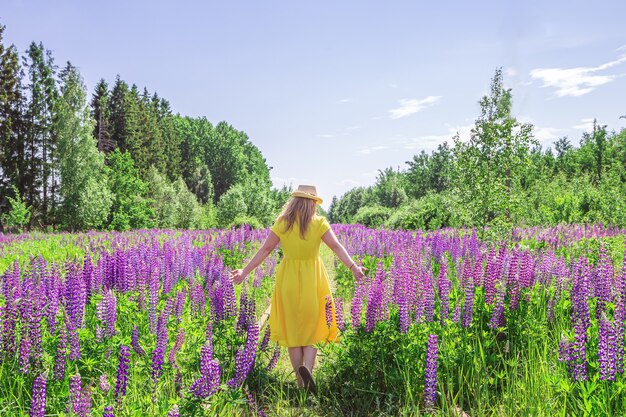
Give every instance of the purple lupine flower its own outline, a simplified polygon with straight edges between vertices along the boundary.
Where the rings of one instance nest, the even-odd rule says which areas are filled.
[[[175,357],[178,351],[181,349],[184,342],[184,337],[185,333],[183,328],[180,328],[177,334],[177,336],[174,345],[170,350],[168,354],[168,360],[170,364],[175,364]]]
[[[492,329],[497,329],[505,326],[504,309],[504,305],[505,289],[503,285],[502,288],[497,291],[496,296],[495,303],[491,318],[488,326]]]
[[[183,388],[183,379],[182,374],[178,368],[177,369],[174,378],[174,385],[176,394],[180,396]]]
[[[359,327],[361,323],[361,313],[363,305],[363,299],[364,293],[366,289],[363,282],[357,282],[354,291],[354,295],[352,299],[351,310],[351,318],[352,328],[355,329]]]
[[[345,329],[344,317],[343,312],[343,302],[342,298],[336,298],[335,301],[335,317],[337,324],[338,328],[340,331],[344,331]]]
[[[225,317],[232,317],[236,315],[236,298],[234,286],[233,282],[226,274],[226,270],[222,274],[223,300],[224,309]]]
[[[408,300],[404,297],[399,298],[399,325],[401,333],[408,333],[409,323]]]
[[[613,277],[614,273],[612,260],[605,247],[601,245],[599,252],[599,257],[596,271],[597,273],[595,293],[597,298],[596,309],[596,317],[599,319],[607,306],[605,305],[611,301],[611,289],[613,286]]]
[[[270,371],[275,367],[279,359],[281,352],[280,346],[278,345],[274,348],[274,352],[272,357],[269,363],[268,362],[267,370]]]
[[[70,376],[69,395],[68,403],[66,409],[67,413],[78,413],[80,408],[80,404],[82,392],[82,382],[80,374]]]
[[[99,379],[99,385],[101,390],[105,393],[107,393],[110,389],[110,385],[108,381],[108,378],[106,374],[102,374]]]
[[[112,406],[106,406],[103,411],[103,417],[115,417],[114,410]]]
[[[550,296],[547,302],[547,319],[550,323],[554,322],[554,315],[555,297],[551,296]]]
[[[130,358],[130,348],[125,345],[121,345],[120,348],[119,364],[118,368],[116,385],[115,390],[115,398],[118,399],[126,395],[126,392],[128,380],[128,374]]]
[[[46,302],[42,285],[38,284],[32,294],[34,305],[30,320],[28,323],[29,335],[31,346],[31,361],[36,368],[39,368],[42,362],[43,354],[41,332],[41,320],[46,307]]]
[[[451,317],[452,322],[457,323],[460,321],[461,315],[461,308],[460,303],[457,302],[453,311],[452,318]]]
[[[91,386],[87,385],[82,388],[81,393],[76,409],[76,414],[80,417],[89,417],[91,409]]]
[[[106,336],[110,338],[116,334],[115,324],[116,322],[116,317],[117,301],[113,291],[110,290],[104,294],[102,302],[105,304],[105,312],[106,332]]]
[[[167,319],[163,313],[159,318],[157,326],[157,336],[156,347],[161,349],[164,355],[166,349],[168,337]]]
[[[248,295],[246,291],[242,291],[240,295],[239,311],[239,315],[236,324],[236,332],[241,333],[245,329],[246,329],[250,319],[248,316],[249,309],[248,308]]]
[[[474,288],[473,283],[470,282],[466,288],[465,293],[465,301],[463,311],[463,315],[462,326],[466,328],[470,327],[472,319],[473,306],[474,298]]]
[[[584,381],[587,379],[586,360],[586,339],[587,341],[585,323],[579,319],[574,326],[574,333],[575,335],[573,343],[571,345],[571,354],[570,356],[572,373],[572,379],[575,381]]]
[[[243,383],[254,364],[258,339],[258,327],[255,323],[251,323],[248,328],[247,340],[245,346],[238,349],[236,356],[236,369],[235,376],[227,382],[228,386],[232,388],[239,386]]]
[[[23,322],[20,332],[20,345],[19,354],[20,372],[26,374],[29,372],[30,364],[30,347],[31,347],[29,334],[28,327]]]
[[[67,334],[65,326],[61,326],[59,331],[59,335],[57,345],[57,350],[56,354],[53,374],[53,378],[60,381],[65,379],[65,374],[66,357],[67,347]]]
[[[486,265],[487,272],[484,283],[485,293],[485,304],[491,304],[494,302],[495,294],[495,287],[497,279],[497,275],[498,268],[497,263],[499,259],[496,254],[495,250],[496,249],[492,247],[487,257],[487,267]]]
[[[384,271],[381,263],[379,263],[375,281],[371,284],[368,297],[366,316],[366,331],[371,332],[374,328],[377,322],[380,320],[381,316],[383,300],[384,282]]]
[[[326,295],[325,300],[325,317],[327,326],[329,330],[332,326],[333,318],[332,304],[332,300],[330,295]]]
[[[262,417],[265,417],[265,414],[261,408],[257,405],[256,401],[250,392],[248,390],[247,395],[247,402],[250,408],[258,415]]]
[[[16,350],[15,335],[15,329],[18,317],[18,311],[16,299],[20,298],[20,270],[18,261],[16,259],[13,264],[13,271],[5,273],[3,281],[2,292],[5,299],[5,304],[3,310],[2,324],[3,326],[3,336],[2,340],[4,356],[13,356]]]
[[[598,346],[598,362],[600,366],[600,380],[607,380],[611,381],[615,380],[616,368],[615,353],[615,337],[613,324],[608,320],[604,314],[600,319]]]
[[[615,352],[616,372],[622,374],[624,371],[624,340],[626,312],[625,298],[624,295],[620,295],[615,309],[614,318],[615,346]],[[622,273],[626,275],[626,272]]]
[[[72,324],[71,329],[68,325],[68,330],[72,329],[73,330],[82,327],[84,313],[86,301],[86,292],[85,283],[79,273],[77,265],[70,262],[68,262],[66,266],[67,270],[66,289],[66,296],[67,304],[66,308],[68,312],[68,322]],[[70,335],[70,345],[72,338]]]
[[[174,314],[176,318],[177,318],[179,322],[182,320],[182,316],[186,297],[186,289],[183,288],[182,290],[177,293],[176,300],[174,308]]]
[[[131,345],[135,352],[141,356],[145,356],[145,352],[144,350],[139,343],[139,330],[137,325],[135,325],[133,329],[131,340]]]
[[[164,360],[165,353],[161,347],[156,347],[153,352],[152,359],[152,379],[155,384],[160,376],[162,375],[162,368]]]
[[[35,378],[33,385],[31,406],[30,410],[29,417],[44,417],[46,408],[46,393],[47,381],[44,374],[42,374]]]
[[[509,305],[509,310],[516,310],[519,302],[519,291],[520,291],[518,279],[518,264],[519,252],[515,248],[509,264],[509,268],[507,278],[507,283],[511,293],[511,297]]]
[[[201,348],[200,363],[200,371],[201,375],[200,378],[193,382],[189,389],[196,397],[203,398],[213,395],[219,387],[220,383],[220,367],[218,362],[211,357],[211,348],[206,345]]]
[[[452,285],[450,281],[447,276],[447,265],[445,262],[441,262],[438,280],[438,286],[440,302],[440,320],[441,324],[445,324],[445,320],[448,318],[449,312],[449,293]]]
[[[168,417],[180,417],[179,409],[178,405],[174,404],[168,413]]]
[[[424,314],[426,322],[432,322],[434,315],[435,301],[434,280],[431,271],[429,267],[428,269],[422,276],[422,292],[424,300]]]
[[[433,410],[436,400],[436,376],[438,355],[437,336],[436,334],[430,334],[428,341],[425,374],[424,401],[425,399],[426,410]]]
[[[258,349],[263,351],[268,347],[270,339],[271,332],[269,324],[268,325],[264,333],[264,335],[261,343]]]

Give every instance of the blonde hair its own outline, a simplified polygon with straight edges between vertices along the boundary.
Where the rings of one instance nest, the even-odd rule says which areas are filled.
[[[309,226],[316,212],[316,202],[312,199],[301,197],[292,197],[285,205],[282,212],[278,217],[279,220],[285,220],[285,227],[284,233],[290,231],[298,219],[299,221],[300,236],[304,239]]]

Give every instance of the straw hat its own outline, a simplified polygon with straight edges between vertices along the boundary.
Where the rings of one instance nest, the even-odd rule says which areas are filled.
[[[311,185],[299,185],[297,190],[293,191],[291,195],[293,197],[300,197],[312,199],[316,201],[316,204],[322,204],[323,200],[318,196],[316,191],[316,187]]]

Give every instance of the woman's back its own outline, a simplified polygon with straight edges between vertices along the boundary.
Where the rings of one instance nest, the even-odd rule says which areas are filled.
[[[286,222],[281,219],[277,219],[271,229],[279,238],[285,259],[314,259],[318,257],[322,237],[326,231],[330,229],[330,225],[325,217],[315,215],[309,225],[304,240],[300,234],[300,225],[298,219],[289,231],[285,232]]]

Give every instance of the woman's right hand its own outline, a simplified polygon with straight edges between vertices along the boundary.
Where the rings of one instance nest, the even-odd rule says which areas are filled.
[[[356,265],[351,268],[353,275],[357,281],[361,281],[365,276],[366,268]]]

